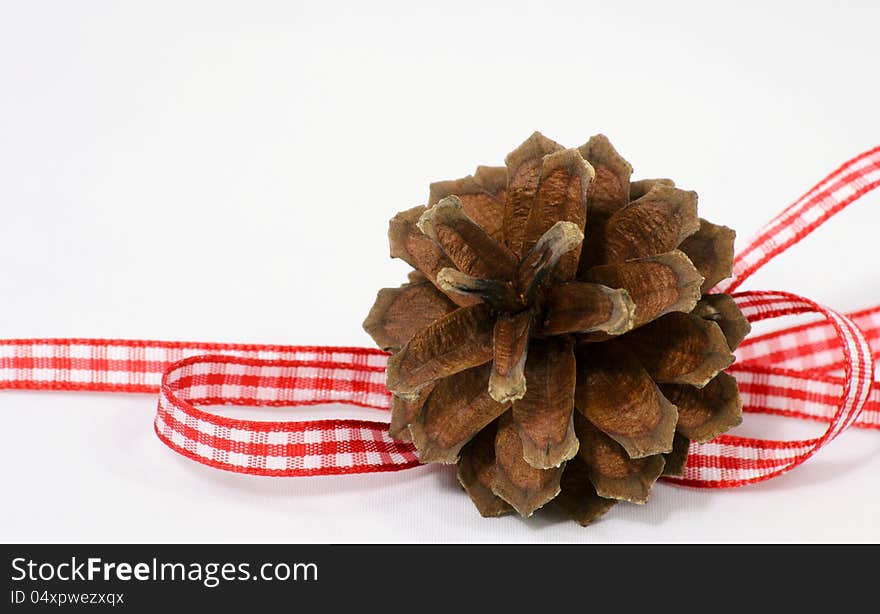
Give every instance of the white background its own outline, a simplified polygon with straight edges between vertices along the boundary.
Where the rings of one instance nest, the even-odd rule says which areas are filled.
[[[379,287],[401,283],[407,267],[387,259],[386,222],[395,212],[424,202],[429,181],[468,175],[478,163],[496,164],[535,128],[571,147],[599,131],[607,134],[643,177],[668,176],[700,193],[701,215],[738,229],[740,246],[762,223],[844,160],[880,142],[877,3],[761,2],[748,3],[608,2],[401,3],[259,2],[30,2],[0,3],[0,260],[2,267],[0,337],[91,336],[286,343],[371,345],[359,326]],[[1,392],[0,540],[33,541],[880,541],[880,432],[847,432],[804,466],[772,482],[731,491],[694,491],[660,484],[648,506],[621,505],[587,530],[554,518],[481,520],[447,468],[427,467],[396,474],[300,479],[269,479],[228,474],[196,464],[169,451],[152,434],[152,395]],[[880,217],[880,194],[872,194],[755,277],[747,287],[787,289],[844,310],[880,302],[876,233]],[[820,432],[818,426],[748,415],[740,432],[788,438]],[[333,407],[282,410],[282,416],[376,415]],[[280,412],[251,410],[246,415],[278,417]]]

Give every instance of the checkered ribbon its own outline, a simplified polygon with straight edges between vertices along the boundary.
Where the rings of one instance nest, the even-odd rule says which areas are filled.
[[[412,445],[389,438],[385,421],[331,419],[314,421],[258,421],[227,418],[201,408],[213,405],[292,406],[338,403],[388,411],[391,396],[384,385],[385,353],[365,348],[279,346],[88,339],[23,339],[0,341],[0,388],[40,390],[81,390],[160,394],[154,428],[162,442],[186,457],[211,466],[235,472],[274,476],[299,476],[401,470],[419,465]],[[849,426],[880,429],[880,384],[873,382],[874,356],[880,355],[880,306],[845,316],[789,292],[734,292],[736,302],[751,322],[797,314],[818,314],[819,320],[747,339],[737,351],[738,360],[729,370],[739,383],[745,410],[823,422],[828,426],[821,436],[805,440],[779,441],[723,435],[705,444],[692,444],[684,476],[668,480],[688,486],[711,488],[730,487],[770,479],[800,464]],[[733,292],[753,273],[864,194],[880,185],[880,146],[845,163],[771,221],[735,259],[733,279],[718,285],[718,291]]]

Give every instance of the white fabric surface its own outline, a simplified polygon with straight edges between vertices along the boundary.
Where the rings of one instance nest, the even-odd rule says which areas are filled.
[[[879,143],[876,4],[848,8],[813,2],[758,3],[721,9],[705,3],[443,3],[427,8],[420,3],[154,2],[19,2],[0,5],[0,254],[3,265],[1,337],[89,336],[312,344],[371,344],[359,326],[379,287],[401,283],[407,267],[387,259],[386,221],[397,211],[425,201],[429,181],[468,175],[477,164],[496,164],[534,129],[573,147],[598,131],[607,134],[642,177],[667,176],[699,192],[701,215],[739,230],[739,242],[845,159]],[[587,530],[556,516],[481,520],[448,468],[428,467],[390,474],[300,479],[267,479],[222,473],[173,454],[152,434],[153,396],[3,391],[0,398],[3,419],[1,541],[764,541],[880,541],[880,432],[847,432],[799,469],[771,482],[729,491],[698,491],[660,485],[648,506],[620,505]],[[842,310],[880,303],[876,232],[880,219],[880,195],[870,195],[750,281],[747,288],[791,290]],[[789,438],[820,432],[819,426],[749,415],[739,432]],[[281,410],[228,410],[230,415],[377,418],[373,411],[331,407]]]

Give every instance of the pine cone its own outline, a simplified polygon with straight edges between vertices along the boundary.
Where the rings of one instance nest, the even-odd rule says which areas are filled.
[[[390,352],[386,384],[393,393],[390,435],[413,441],[422,462],[457,463],[459,480],[484,516],[497,516],[512,509],[526,517],[551,500],[583,525],[593,521],[619,500],[645,504],[658,476],[682,472],[690,440],[707,441],[741,422],[741,404],[735,379],[721,371],[734,361],[733,352],[750,327],[730,296],[704,293],[731,273],[734,231],[697,218],[697,193],[678,189],[670,179],[630,181],[632,169],[603,135],[595,136],[578,149],[566,149],[536,132],[506,158],[506,167],[479,167],[473,176],[431,184],[428,204],[397,214],[390,223],[391,254],[416,268],[402,287],[381,290],[363,326],[380,347]]]

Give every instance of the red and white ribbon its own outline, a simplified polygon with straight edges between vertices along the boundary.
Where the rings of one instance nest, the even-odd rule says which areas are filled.
[[[278,476],[299,476],[398,470],[419,465],[412,446],[389,438],[387,421],[342,420],[298,421],[259,421],[230,419],[201,409],[196,405],[289,406],[340,403],[388,411],[391,396],[385,385],[386,353],[366,348],[280,346],[93,339],[23,339],[0,342],[0,388],[160,393],[154,429],[161,440],[175,451],[210,466],[243,473]]]
[[[367,348],[280,346],[93,339],[20,339],[0,341],[0,388],[40,390],[80,390],[160,394],[154,430],[168,447],[198,462],[230,471],[269,476],[302,476],[401,470],[419,465],[413,446],[388,437],[386,420],[257,421],[226,418],[202,408],[210,405],[288,406],[340,403],[388,411],[391,397],[384,384],[385,353]],[[736,302],[751,322],[795,314],[818,314],[820,320],[747,339],[737,351],[738,361],[728,370],[738,379],[745,412],[767,413],[828,423],[822,436],[804,440],[780,441],[723,435],[705,444],[692,444],[683,477],[667,479],[683,485],[706,488],[732,487],[769,479],[799,465],[849,426],[880,429],[880,385],[874,381],[874,356],[880,356],[880,306],[845,316],[792,293],[755,291],[734,293]],[[754,272],[864,194],[880,185],[880,146],[851,159],[777,216],[736,256],[733,279],[719,284],[717,291],[733,292]]]

